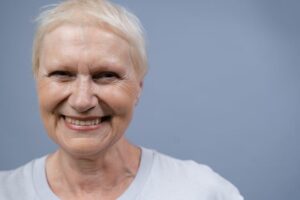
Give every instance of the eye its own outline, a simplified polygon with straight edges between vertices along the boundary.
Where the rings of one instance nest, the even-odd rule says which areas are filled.
[[[48,75],[48,77],[52,77],[60,80],[68,80],[74,77],[74,74],[70,73],[72,72],[66,71],[62,71],[58,70],[56,71],[50,72]]]
[[[93,80],[98,81],[111,82],[116,80],[120,78],[120,77],[116,72],[112,72],[108,71],[107,72],[103,72],[97,73],[92,76]]]

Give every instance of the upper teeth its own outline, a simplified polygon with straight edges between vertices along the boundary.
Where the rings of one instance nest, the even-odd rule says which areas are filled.
[[[82,120],[74,119],[67,117],[65,118],[67,122],[78,126],[85,126],[96,125],[100,123],[101,122],[99,118],[92,120]]]

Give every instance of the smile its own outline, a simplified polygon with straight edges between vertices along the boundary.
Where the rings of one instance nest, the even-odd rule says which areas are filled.
[[[85,118],[69,116],[62,116],[65,122],[65,123],[70,129],[78,131],[89,131],[94,130],[100,128],[102,123],[110,120],[111,118],[111,116],[95,117],[89,117]]]
[[[74,125],[79,126],[90,126],[97,125],[101,123],[101,118],[98,118],[91,120],[74,119],[69,117],[65,117],[66,122],[67,122]]]

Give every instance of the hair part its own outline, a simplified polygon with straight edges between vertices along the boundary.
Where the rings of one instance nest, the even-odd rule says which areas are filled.
[[[32,63],[34,76],[36,77],[39,69],[40,61],[40,56],[43,40],[45,36],[56,28],[64,24],[71,24],[87,26],[98,26],[101,28],[105,28],[111,31],[127,41],[130,47],[130,53],[134,68],[140,79],[143,79],[147,71],[148,66],[147,63],[147,55],[143,28],[138,18],[133,14],[122,7],[105,0],[67,0],[57,4],[50,6],[37,17],[37,28],[33,44]]]

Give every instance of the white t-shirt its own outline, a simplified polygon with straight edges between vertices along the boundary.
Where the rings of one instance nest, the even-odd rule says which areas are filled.
[[[197,163],[193,161],[184,161],[176,159],[146,148],[142,148],[142,155],[139,169],[135,178],[129,187],[117,200],[243,200],[243,198],[232,184],[214,172],[208,167]],[[0,172],[0,200],[60,200],[51,190],[48,185],[45,170],[45,165],[46,155],[44,157],[34,160],[19,168],[14,170]]]

